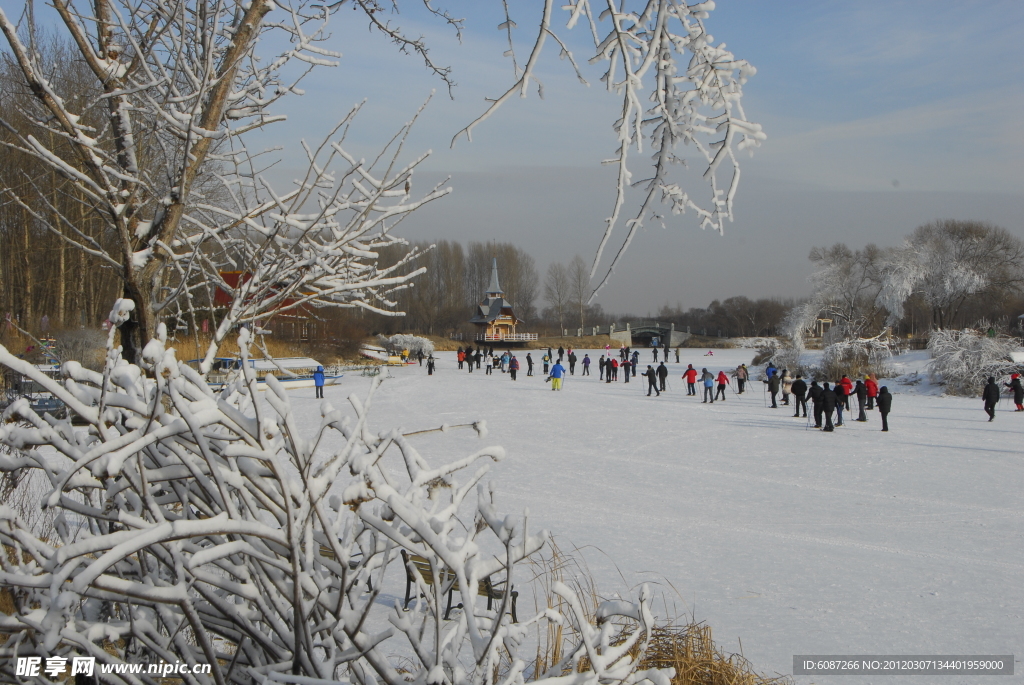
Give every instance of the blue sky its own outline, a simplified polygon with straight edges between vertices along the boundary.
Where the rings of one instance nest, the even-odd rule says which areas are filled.
[[[918,225],[937,218],[976,219],[996,223],[1024,238],[1024,130],[1024,3],[1017,1],[937,1],[783,2],[720,0],[706,23],[713,36],[759,70],[745,87],[744,107],[750,120],[763,124],[769,140],[745,160],[734,221],[722,236],[700,230],[692,214],[645,228],[599,301],[608,309],[643,314],[668,303],[692,307],[734,295],[799,297],[807,294],[810,247],[834,243],[895,245]],[[306,94],[283,105],[290,121],[267,129],[250,147],[286,146],[281,164],[271,173],[280,184],[296,175],[298,139],[319,140],[355,101],[368,99],[350,140],[357,154],[371,156],[436,88],[437,92],[409,143],[410,154],[434,150],[420,175],[424,186],[451,175],[454,194],[407,219],[399,234],[412,239],[507,240],[532,251],[541,267],[579,255],[591,259],[613,201],[613,180],[600,164],[616,148],[611,129],[618,101],[599,86],[596,67],[586,71],[591,87],[582,86],[551,44],[539,70],[546,96],[514,100],[476,130],[472,144],[462,140],[449,150],[452,135],[484,110],[484,98],[499,95],[511,82],[499,0],[434,1],[466,21],[463,40],[413,2],[400,3],[403,14],[389,17],[410,34],[425,36],[436,62],[451,66],[457,86],[452,101],[439,80],[426,71],[418,57],[401,54],[347,6],[335,15],[330,46],[344,53],[339,68],[316,70],[304,83]],[[535,34],[541,5],[535,0],[510,0],[520,48],[526,48]],[[570,33],[561,28],[579,62],[589,58],[590,35],[582,25]],[[556,8],[554,26],[564,27],[565,13]],[[19,0],[0,0],[5,8],[21,7]]]

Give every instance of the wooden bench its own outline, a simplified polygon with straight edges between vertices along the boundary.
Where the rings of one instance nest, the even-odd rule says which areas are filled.
[[[406,592],[403,606],[407,608],[409,603],[413,598],[412,589],[416,584],[414,569],[429,586],[434,580],[429,560],[419,555],[409,554],[403,550],[402,555],[406,570]],[[478,581],[478,595],[487,598],[487,609],[491,611],[494,601],[501,601],[505,594],[505,581],[494,583],[489,576]],[[460,591],[457,579],[453,570],[443,567],[439,572],[439,579],[443,590],[447,586],[447,605],[443,618],[448,620],[452,605],[453,594]],[[518,592],[513,590],[510,592],[511,604],[510,612],[513,623],[517,623],[516,607]],[[463,608],[460,602],[455,608]]]

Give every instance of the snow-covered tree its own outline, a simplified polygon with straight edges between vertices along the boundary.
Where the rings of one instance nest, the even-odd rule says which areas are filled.
[[[1014,371],[1020,371],[1020,365],[1012,361],[1011,353],[1017,348],[1017,340],[1001,333],[990,336],[983,330],[969,329],[958,330],[942,329],[933,331],[929,337],[928,348],[933,358],[928,367],[933,379],[943,383],[948,393],[957,395],[978,396],[988,376],[999,378]]]
[[[437,187],[411,200],[411,175],[419,159],[405,165],[390,156],[379,170],[354,158],[330,137],[318,148],[306,146],[309,171],[291,190],[273,190],[260,179],[263,159],[248,152],[243,134],[283,119],[273,108],[282,97],[299,92],[298,82],[312,68],[337,64],[339,55],[327,46],[329,20],[347,3],[259,0],[241,4],[196,0],[95,0],[85,9],[71,0],[54,0],[62,25],[95,80],[96,98],[72,101],[57,94],[36,50],[20,36],[16,24],[0,9],[0,26],[33,101],[26,127],[4,122],[14,137],[3,144],[37,160],[70,181],[87,214],[103,222],[114,246],[103,245],[77,228],[76,217],[24,192],[13,199],[41,225],[119,274],[124,295],[137,305],[122,333],[127,357],[136,362],[160,319],[195,306],[190,297],[217,285],[237,300],[227,325],[262,316],[301,291],[303,304],[390,308],[389,289],[412,277],[377,272],[375,250],[393,240],[386,233],[398,218],[445,193]],[[617,123],[617,196],[591,271],[595,272],[632,185],[644,186],[643,200],[602,285],[641,225],[656,215],[656,199],[666,202],[675,214],[693,210],[703,225],[720,231],[731,214],[739,179],[736,152],[757,146],[765,138],[758,125],[748,122],[741,106],[742,85],[756,70],[714,41],[703,25],[714,2],[690,5],[670,0],[592,6],[591,0],[573,0],[565,6],[567,31],[582,22],[589,26],[605,86],[623,98]],[[517,62],[511,17],[499,27],[509,38],[515,83],[462,131],[468,138],[474,128],[515,94],[526,95],[545,45],[551,41],[584,79],[574,56],[553,27],[554,0],[535,4],[540,13],[539,29],[526,62]],[[383,17],[386,8],[376,0],[358,0],[351,8],[402,50],[418,54],[437,78],[451,86],[450,69],[434,64],[422,39],[410,38]],[[678,144],[692,145],[712,193],[706,202],[697,202],[670,171],[685,166]],[[646,181],[634,182],[628,163],[631,151],[653,153],[655,167]],[[264,292],[260,295],[219,278],[222,268],[245,272]],[[199,179],[219,175],[228,199],[215,198]],[[425,2],[426,10],[460,31],[463,22]],[[719,187],[718,172],[732,168],[728,187]],[[275,54],[266,54],[270,46],[284,46]],[[330,172],[331,157],[341,168]]]
[[[991,297],[1008,292],[1020,292],[1024,285],[1024,242],[1001,228],[979,222],[944,220],[919,226],[901,248],[887,255],[883,269],[883,285],[878,301],[890,312],[890,322],[902,318],[905,301],[918,292],[932,310],[934,326],[941,329],[955,321],[962,307],[971,296],[986,294]]]
[[[421,431],[371,430],[369,412],[378,378],[365,401],[351,395],[348,413],[323,401],[318,428],[304,435],[284,389],[269,375],[267,393],[258,392],[251,369],[217,394],[167,346],[163,324],[143,351],[141,368],[123,361],[111,331],[103,373],[65,362],[62,382],[54,381],[0,346],[0,364],[32,378],[67,404],[87,427],[33,413],[26,400],[16,401],[2,414],[0,470],[9,476],[37,475],[46,485],[41,504],[57,515],[45,533],[7,504],[0,505],[0,579],[15,611],[1,616],[0,674],[13,682],[16,656],[92,657],[102,664],[177,662],[211,665],[212,673],[182,675],[187,684],[281,682],[305,685],[325,681],[377,684],[523,685],[532,654],[520,651],[531,628],[557,622],[572,642],[559,661],[530,679],[553,685],[668,685],[671,671],[636,671],[653,625],[646,587],[637,602],[617,601],[601,604],[593,625],[570,587],[556,583],[552,590],[564,600],[565,613],[547,607],[515,624],[508,614],[519,563],[547,544],[548,533],[530,530],[527,517],[506,516],[499,512],[494,489],[482,485],[489,461],[504,457],[501,447],[486,447],[434,467],[414,447]],[[399,602],[382,602],[382,589],[408,573],[415,581],[415,600],[406,611]],[[488,608],[477,594],[479,580],[491,577],[505,581],[499,599]],[[444,620],[445,595],[456,581],[462,610]],[[105,674],[103,682],[156,683],[154,676]],[[120,300],[110,318],[122,326],[134,307]],[[426,581],[406,555],[418,555],[431,570]],[[248,331],[238,337],[243,359],[248,355]],[[19,682],[51,682],[42,674]],[[485,425],[468,424],[483,437]],[[392,658],[404,653],[401,669]]]

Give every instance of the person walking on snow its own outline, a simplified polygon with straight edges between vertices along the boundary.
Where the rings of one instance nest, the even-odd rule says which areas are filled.
[[[629,382],[631,373],[634,372],[635,368],[634,363],[627,358],[627,360],[623,362],[622,366],[624,373],[624,382],[627,383]]]
[[[569,363],[569,371],[570,375],[574,375],[577,358],[576,354],[570,349],[567,354],[567,358]]]
[[[457,352],[458,369],[462,370],[465,358],[465,353],[461,347],[460,347]]]
[[[986,412],[989,416],[989,422],[993,421],[995,417],[995,409],[998,403],[1000,396],[1000,392],[998,387],[995,382],[995,378],[990,376],[984,388],[982,397],[984,402],[984,407]]]
[[[549,365],[551,360],[550,351],[549,353],[543,356],[542,360],[543,364],[543,373],[548,376],[549,372]]]
[[[533,376],[533,368],[534,364],[530,353],[527,353],[526,357],[527,367],[527,376],[529,377]]]
[[[417,352],[417,357],[420,368],[421,367],[423,366],[424,356],[422,350],[423,349],[418,349]]]
[[[807,386],[806,382],[802,379],[802,375],[798,374],[791,387],[792,393],[795,399],[795,412],[794,417],[800,417],[801,406],[803,409],[803,417],[807,418],[807,405],[806,398]]]
[[[717,391],[715,395],[716,400],[720,396],[722,401],[725,401],[725,388],[729,381],[728,377],[724,371],[720,370],[720,371],[717,377]]]
[[[610,383],[612,382],[616,373],[617,363],[618,365],[617,359],[611,358],[606,361],[605,376],[605,382]]]
[[[850,411],[849,397],[853,392],[853,383],[849,377],[844,373],[837,386],[841,386],[842,390],[842,395],[840,395],[839,388],[836,388],[837,397],[839,397],[843,402],[844,408],[848,411]]]
[[[557,351],[557,359],[558,363],[561,363],[563,358],[564,358],[565,352],[564,348],[560,345]]]
[[[565,369],[560,362],[556,362],[552,368],[550,375],[553,391],[558,390],[559,392],[562,388],[563,379],[565,375]]]
[[[822,428],[822,420],[823,410],[822,397],[823,389],[818,385],[817,381],[812,381],[808,394],[812,402],[813,408],[813,412],[815,423],[815,428]]]
[[[709,372],[706,368],[703,368],[701,378],[704,388],[704,399],[702,403],[708,403],[710,397],[710,403],[714,403],[714,395],[713,391],[714,379],[714,375]]]
[[[698,373],[693,367],[692,364],[688,364],[688,368],[682,377],[687,381],[687,396],[696,396],[695,384]]]
[[[740,364],[733,373],[733,375],[737,380],[737,394],[743,394],[745,387],[745,385],[749,377],[749,373],[745,364]]]
[[[648,391],[647,396],[650,396],[653,390],[660,397],[660,392],[657,387],[656,383],[657,379],[657,374],[652,365],[648,365],[647,370],[643,375],[647,378],[648,384]]]
[[[882,386],[879,390],[877,399],[878,401],[878,407],[882,421],[882,431],[888,431],[888,427],[887,418],[890,412],[891,408],[892,397],[886,386]]]
[[[655,347],[652,349],[653,355],[653,361],[656,362],[658,361],[658,349],[659,348]]]
[[[777,401],[777,397],[781,383],[779,374],[775,372],[766,380],[768,390],[772,401],[771,408],[778,408]]]
[[[855,421],[862,422],[866,422],[865,410],[867,395],[867,390],[865,385],[861,380],[857,380],[855,385],[854,392],[857,398],[858,408],[858,417]]]
[[[427,364],[428,376],[432,375],[435,368],[435,358],[430,354],[427,359]]]
[[[826,432],[834,432],[834,427],[832,421],[832,412],[840,405],[838,395],[832,390],[831,390],[828,383],[824,383],[822,389],[821,400],[823,413],[825,418],[825,425],[823,429]]]
[[[666,383],[668,374],[668,370],[664,362],[661,362],[656,370],[657,376],[659,380],[659,388],[661,392],[666,391]]]
[[[769,362],[765,369],[765,373],[766,379],[769,379],[773,376],[777,374],[777,369],[773,363]]]
[[[1011,382],[1003,384],[1013,392],[1013,400],[1016,408],[1015,411],[1019,412],[1024,411],[1024,388],[1021,383],[1021,377],[1019,373],[1015,373],[1011,375]]]
[[[789,373],[785,368],[782,373],[781,382],[782,404],[786,406],[790,405],[789,397],[793,380]]]
[[[844,386],[839,381],[833,384],[833,391],[836,396],[837,400],[835,409],[837,414],[837,420],[834,426],[843,426],[843,410],[846,404],[846,395]]]
[[[599,381],[604,380],[605,369],[606,365],[605,356],[601,355],[598,362],[599,370]]]
[[[874,408],[875,400],[878,394],[879,390],[876,380],[870,374],[865,376],[864,383],[867,395],[867,410],[873,410]]]
[[[679,347],[675,348],[675,363],[680,363],[680,356]]]
[[[515,381],[516,379],[517,373],[520,367],[520,363],[514,355],[509,361],[509,372],[512,380]]]
[[[589,358],[589,354],[585,354],[585,355],[582,361],[583,370],[582,373],[583,376],[590,376],[589,368],[591,364],[591,359]]]
[[[318,366],[316,370],[314,371],[313,376],[315,388],[315,398],[324,398],[323,389],[325,381],[325,375],[323,366]]]

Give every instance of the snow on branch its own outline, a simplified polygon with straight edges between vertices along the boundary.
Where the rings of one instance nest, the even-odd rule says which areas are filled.
[[[379,378],[364,399],[351,395],[348,410],[323,402],[313,428],[304,430],[281,384],[268,374],[266,393],[258,392],[253,370],[215,393],[192,368],[176,359],[162,326],[145,347],[142,367],[125,363],[110,333],[103,373],[65,362],[59,383],[0,347],[0,364],[36,380],[78,414],[85,427],[33,412],[26,401],[16,401],[2,413],[0,470],[17,479],[33,473],[47,486],[41,504],[56,515],[49,533],[10,506],[0,506],[0,580],[15,610],[0,618],[7,639],[0,647],[0,674],[13,682],[15,656],[92,656],[104,664],[175,662],[211,665],[213,673],[185,675],[188,683],[319,682],[476,685],[523,685],[532,651],[523,648],[528,631],[557,622],[573,644],[560,664],[537,680],[555,685],[668,685],[671,671],[636,671],[653,624],[646,587],[638,601],[603,604],[593,624],[572,589],[558,585],[562,612],[550,608],[514,624],[509,613],[521,563],[547,545],[548,533],[531,531],[526,517],[507,516],[498,509],[494,489],[482,487],[488,463],[505,457],[501,447],[487,447],[433,467],[414,446],[420,431],[373,430],[369,418]],[[409,609],[383,593],[397,578],[413,579]],[[484,578],[502,590],[489,609],[477,591]],[[121,299],[110,317],[119,326],[129,318],[134,303]],[[461,607],[445,620],[445,599],[455,582]],[[157,683],[149,675],[110,675],[111,681]],[[627,642],[614,642],[615,625],[632,627]],[[238,337],[242,356],[248,357],[249,335]],[[42,674],[19,682],[50,683]],[[393,659],[403,654],[401,672]]]
[[[757,70],[746,61],[737,58],[707,32],[704,23],[715,3],[707,2],[689,6],[678,0],[645,0],[632,12],[627,1],[600,3],[600,9],[590,0],[571,0],[562,8],[569,13],[566,29],[571,30],[585,16],[590,26],[596,50],[589,63],[606,65],[600,79],[608,90],[622,99],[619,117],[613,126],[617,140],[616,158],[606,162],[617,166],[616,196],[591,268],[591,278],[597,273],[603,254],[619,221],[629,188],[641,189],[640,207],[626,223],[627,233],[590,299],[605,285],[636,234],[649,219],[665,220],[654,208],[659,201],[669,206],[673,215],[694,211],[702,227],[722,232],[726,220],[733,220],[733,204],[741,175],[735,152],[757,148],[766,138],[761,126],[748,120],[741,105],[742,87]],[[549,36],[559,45],[561,57],[567,58],[581,81],[585,81],[570,50],[551,25],[554,0],[545,0],[536,37],[523,67],[516,63],[510,28],[514,26],[505,3],[506,20],[499,28],[507,32],[517,81],[500,96],[492,100],[485,112],[454,136],[452,144],[463,134],[470,140],[474,127],[488,118],[514,94],[524,98],[532,81],[539,83],[536,74],[537,63]],[[710,185],[710,198],[697,200],[673,178],[672,169],[689,163],[676,154],[680,144],[693,147],[705,184]],[[645,140],[654,166],[649,177],[634,182],[629,162],[631,150],[643,155]],[[727,167],[731,172],[725,186],[720,182],[719,175]]]

